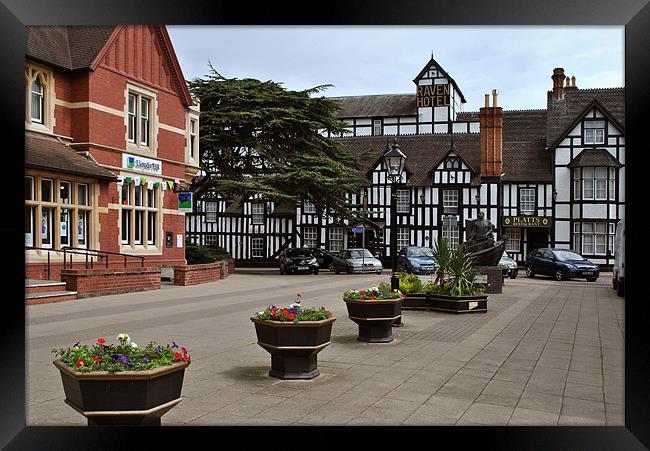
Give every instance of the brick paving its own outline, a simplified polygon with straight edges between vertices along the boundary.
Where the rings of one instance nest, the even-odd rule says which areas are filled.
[[[85,418],[65,404],[61,382],[49,351],[54,347],[69,346],[77,341],[91,343],[100,336],[114,342],[117,334],[125,331],[137,342],[174,340],[188,347],[194,360],[186,372],[182,402],[161,418],[163,425],[384,425],[624,425],[623,408],[624,382],[624,303],[611,288],[611,280],[606,273],[595,283],[576,281],[558,282],[545,278],[506,280],[503,293],[489,295],[487,313],[460,314],[409,310],[402,313],[405,326],[393,329],[395,340],[390,343],[367,343],[356,340],[357,327],[348,317],[341,295],[345,289],[362,288],[388,279],[388,275],[334,275],[325,271],[318,275],[279,276],[276,271],[242,270],[225,280],[191,287],[163,286],[161,290],[26,307],[27,355],[27,425],[85,425]],[[289,304],[299,291],[303,305],[324,305],[336,314],[330,345],[318,355],[320,377],[307,381],[285,381],[269,377],[270,355],[256,344],[255,332],[249,317],[269,304]]]

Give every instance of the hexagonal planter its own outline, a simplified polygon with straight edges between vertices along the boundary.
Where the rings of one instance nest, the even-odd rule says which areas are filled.
[[[251,321],[255,324],[255,328],[259,345],[271,354],[271,365],[270,376],[282,379],[313,379],[319,375],[320,371],[317,367],[317,354],[330,344],[331,330],[335,317],[317,321],[301,321],[297,323],[285,321],[262,320],[251,316]]]
[[[358,340],[374,343],[384,343],[393,341],[392,328],[392,323],[398,320],[401,316],[401,312],[402,298],[398,299],[372,300],[344,300],[347,306],[349,318],[358,325]]]
[[[109,372],[99,371],[84,373],[78,372],[58,359],[52,363],[59,369],[66,397],[65,402],[87,418],[89,426],[96,425],[160,425],[162,416],[182,400],[181,393],[185,369],[190,363],[184,361],[146,371]]]

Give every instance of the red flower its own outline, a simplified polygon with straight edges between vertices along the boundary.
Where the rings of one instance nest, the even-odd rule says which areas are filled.
[[[85,366],[86,362],[83,360],[81,359],[76,362],[76,365],[78,368],[82,366]]]
[[[97,341],[99,344],[103,346],[106,341],[104,338],[98,338]]]
[[[294,314],[287,312],[287,318],[288,316],[289,320],[293,320],[296,316],[296,314]]]
[[[175,352],[174,355],[174,360],[182,360],[183,358],[182,354],[177,352]]]
[[[94,356],[93,355],[92,359],[95,363],[99,363],[103,361],[102,359]]]
[[[184,355],[187,354],[187,349],[185,347],[181,347],[181,350]]]
[[[365,297],[365,293],[366,294],[364,290],[360,291],[359,293],[361,297]]]
[[[191,359],[189,354],[188,354],[184,356],[184,360],[188,362],[189,364],[191,361]]]
[[[374,294],[375,293],[371,293],[370,298],[370,300],[375,300],[376,298]]]

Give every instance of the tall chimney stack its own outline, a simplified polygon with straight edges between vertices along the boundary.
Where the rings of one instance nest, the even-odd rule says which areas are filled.
[[[562,99],[564,96],[564,84],[565,76],[563,68],[555,68],[551,77],[553,81],[553,95],[554,99]]]
[[[502,150],[503,144],[502,132],[503,128],[503,112],[501,107],[497,107],[497,100],[498,90],[492,90],[493,101],[493,105],[489,107],[489,94],[485,95],[487,105],[479,110],[481,154],[481,176],[486,177],[500,177],[503,172]]]

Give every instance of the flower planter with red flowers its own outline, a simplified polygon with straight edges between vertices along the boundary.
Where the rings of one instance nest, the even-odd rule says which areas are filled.
[[[181,393],[185,369],[189,366],[191,359],[185,348],[180,348],[176,344],[163,346],[152,343],[141,349],[124,334],[120,334],[120,344],[107,346],[101,337],[94,346],[76,345],[72,348],[54,350],[58,357],[53,363],[60,372],[65,395],[65,402],[87,418],[88,425],[160,425],[162,416],[182,400]]]
[[[269,372],[270,376],[282,379],[312,379],[320,375],[320,371],[317,367],[317,354],[330,344],[331,330],[335,317],[327,309],[304,309],[298,304],[293,304],[287,308],[279,308],[272,306],[250,318],[254,324],[259,345],[271,354],[271,368]]]
[[[346,304],[349,318],[358,325],[358,340],[374,343],[385,343],[393,341],[392,324],[401,318],[402,293],[398,290],[382,292],[376,287],[372,287],[366,290],[360,290],[346,291],[343,296],[343,300]]]

